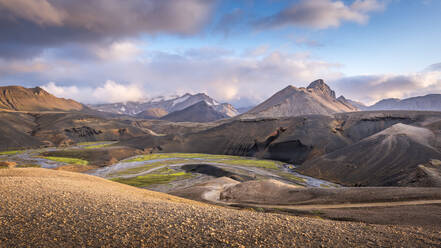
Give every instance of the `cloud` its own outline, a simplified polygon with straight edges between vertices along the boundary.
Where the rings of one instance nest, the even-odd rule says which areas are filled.
[[[108,46],[101,47],[97,47],[93,49],[97,57],[104,60],[128,60],[133,59],[140,55],[141,54],[141,50],[135,43],[127,41],[123,41],[125,42],[115,42],[111,44]]]
[[[227,50],[207,47],[199,51],[188,50],[178,53],[148,52],[146,59],[120,60],[84,61],[79,64],[77,60],[53,59],[45,61],[47,69],[31,74],[15,72],[12,77],[0,77],[3,85],[20,83],[26,86],[32,87],[43,84],[50,92],[54,92],[58,96],[71,98],[86,103],[112,102],[136,100],[149,96],[204,92],[220,101],[243,104],[258,103],[277,91],[291,84],[299,86],[305,86],[310,82],[318,78],[336,79],[342,76],[338,71],[341,65],[320,60],[313,57],[306,53],[290,53],[279,51],[266,51],[258,56],[232,53]],[[107,79],[113,80],[106,83],[102,84]],[[50,84],[46,82],[55,82],[58,84]]]
[[[299,2],[289,7],[274,15],[259,20],[256,24],[258,27],[265,28],[270,28],[284,26],[295,26],[310,27],[319,29],[323,29],[340,26],[342,22],[353,22],[363,24],[369,20],[369,12],[378,11],[385,9],[385,4],[376,0],[357,0],[350,5],[345,5],[344,1],[324,0],[316,0],[312,1],[308,0],[302,0]]]
[[[176,34],[194,34],[202,29],[210,17],[216,1],[212,0],[163,0],[159,1],[151,0],[133,0],[129,1],[111,0],[0,0],[0,57],[8,58],[31,57],[36,55],[46,48],[75,43],[93,43],[106,41],[111,43],[129,37],[136,37],[143,34],[169,33]]]
[[[364,76],[346,77],[333,82],[332,86],[347,97],[364,102],[368,104],[372,104],[382,99],[389,98],[405,98],[435,93],[441,93],[441,71],[429,71],[425,70],[425,71],[403,75],[378,75]]]
[[[146,97],[146,94],[141,87],[133,84],[127,85],[119,84],[113,81],[109,80],[104,83],[105,84],[94,88],[89,87],[67,86],[60,86],[53,82],[47,84],[42,86],[41,87],[50,93],[58,97],[73,99],[85,103],[110,103],[119,102],[136,101]]]

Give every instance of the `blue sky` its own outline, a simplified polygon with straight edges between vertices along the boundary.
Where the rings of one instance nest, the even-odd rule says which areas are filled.
[[[435,0],[296,0],[292,1],[274,0],[229,0],[225,1],[207,0],[154,0],[106,1],[92,0],[86,4],[82,1],[26,0],[0,0],[0,85],[42,86],[53,94],[89,103],[139,100],[160,95],[204,92],[219,100],[243,106],[256,104],[289,84],[301,87],[318,78],[324,78],[339,94],[369,104],[384,98],[395,97],[400,98],[433,93],[441,93],[441,28],[441,0]]]

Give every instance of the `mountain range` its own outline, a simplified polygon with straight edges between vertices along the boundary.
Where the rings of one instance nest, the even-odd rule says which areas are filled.
[[[307,115],[328,115],[336,113],[362,111],[391,110],[436,111],[441,111],[441,94],[432,94],[399,100],[395,98],[381,100],[373,105],[367,106],[362,103],[341,96],[337,98],[335,92],[320,78],[313,82],[306,88],[302,87],[298,88],[290,85],[275,94],[257,106],[237,109],[228,103],[220,103],[204,93],[192,94],[185,94],[181,96],[159,97],[145,101],[90,105],[86,106],[73,100],[56,97],[39,87],[33,88],[26,88],[19,86],[10,86],[0,87],[0,109],[11,111],[77,111],[105,115],[111,114],[116,115],[126,115],[142,119],[160,119],[177,122],[209,122],[239,116],[239,118],[274,118]],[[197,104],[202,102],[206,104]]]
[[[408,110],[431,111],[441,111],[441,94],[429,94],[429,95],[414,97],[404,99],[400,99],[394,98],[384,99],[369,107],[365,108],[365,110]]]
[[[233,117],[239,114],[239,113],[231,104],[218,102],[204,93],[192,94],[187,93],[181,96],[168,98],[162,97],[153,99],[149,101],[119,103],[90,105],[91,108],[100,111],[134,116],[149,119],[158,119],[168,114],[185,109],[195,104],[203,101],[219,113],[228,117]]]

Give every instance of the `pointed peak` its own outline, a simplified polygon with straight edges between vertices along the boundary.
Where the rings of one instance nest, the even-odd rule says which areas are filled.
[[[317,88],[328,87],[329,89],[329,86],[325,83],[323,79],[318,79],[316,80],[311,83],[310,84],[307,88],[309,89],[313,88]]]
[[[306,88],[312,90],[318,92],[316,91],[322,92],[320,93],[333,97],[331,98],[335,98],[335,92],[325,83],[323,79],[319,79],[314,81]]]

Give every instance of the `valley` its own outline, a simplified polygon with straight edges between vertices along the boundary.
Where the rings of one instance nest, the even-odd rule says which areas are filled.
[[[286,88],[267,101],[243,114],[230,116],[221,113],[205,100],[167,114],[159,109],[146,110],[141,117],[136,114],[124,115],[93,110],[88,107],[81,111],[59,110],[1,110],[0,174],[5,183],[16,183],[15,178],[25,178],[48,184],[47,177],[67,185],[85,180],[101,190],[77,188],[85,202],[77,206],[83,207],[97,194],[116,195],[103,189],[108,184],[134,195],[145,191],[165,198],[164,205],[182,201],[194,206],[203,206],[204,219],[208,218],[206,210],[214,207],[220,211],[239,213],[248,216],[255,213],[264,218],[283,216],[305,220],[318,219],[322,224],[330,222],[334,225],[349,225],[361,223],[399,228],[422,228],[423,245],[438,243],[438,235],[429,234],[438,230],[441,208],[441,112],[432,111],[359,111],[344,97],[336,98],[334,93],[322,80],[316,80],[307,88]],[[105,222],[118,227],[107,231],[111,233],[122,231],[120,225],[114,223],[120,217],[116,215]],[[381,231],[385,242],[402,242],[391,238],[390,229]],[[23,221],[7,213],[9,219],[0,221]],[[174,104],[184,103],[192,97],[188,95]],[[154,229],[163,232],[169,229],[157,225]],[[156,118],[144,117],[156,113],[164,116]],[[26,192],[34,192],[43,188],[28,188]],[[53,191],[42,184],[45,193]],[[156,216],[157,212],[147,212],[148,216]],[[83,230],[78,225],[70,225],[77,230]],[[138,196],[142,203],[149,199]],[[54,204],[42,199],[41,204]],[[97,209],[87,214],[95,216]],[[1,204],[15,204],[8,200]],[[198,243],[205,239],[199,236]]]

